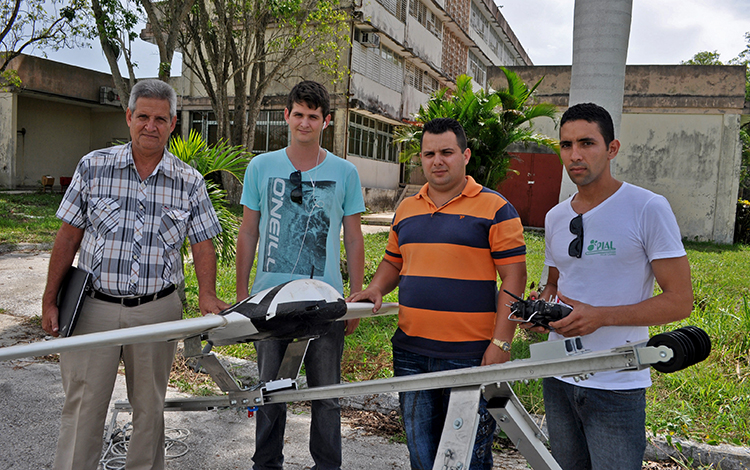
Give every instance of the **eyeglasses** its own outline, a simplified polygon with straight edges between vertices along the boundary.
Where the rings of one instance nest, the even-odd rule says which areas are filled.
[[[572,234],[576,235],[576,237],[570,244],[568,248],[568,252],[571,257],[581,258],[583,249],[584,236],[582,218],[582,214],[579,214],[571,220],[569,225],[569,229]]]
[[[292,190],[290,196],[291,200],[297,204],[301,204],[303,200],[302,180],[301,171],[297,170],[290,174],[289,179],[290,183],[295,186]]]

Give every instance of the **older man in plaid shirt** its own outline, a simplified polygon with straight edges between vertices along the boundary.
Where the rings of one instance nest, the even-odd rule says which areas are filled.
[[[79,267],[93,274],[93,294],[84,305],[75,335],[181,319],[182,305],[174,287],[184,279],[179,251],[186,236],[190,241],[199,287],[199,305],[202,314],[216,313],[229,306],[215,296],[216,260],[212,240],[221,230],[201,174],[164,149],[176,122],[176,94],[168,84],[157,80],[146,80],[138,83],[132,90],[126,116],[132,140],[129,144],[91,152],[81,160],[57,213],[63,223],[57,235],[51,256],[47,284],[43,299],[43,329],[56,337],[58,333],[58,312],[56,298],[62,280],[80,246]],[[124,361],[128,395],[133,408],[133,431],[126,462],[126,469],[164,469],[164,430],[163,405],[175,347],[175,343],[149,343],[61,353],[60,361],[65,398],[54,469],[96,470],[99,462],[106,415],[120,361]]]

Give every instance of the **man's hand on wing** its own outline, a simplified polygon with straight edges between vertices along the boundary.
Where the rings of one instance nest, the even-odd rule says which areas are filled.
[[[199,295],[199,307],[202,315],[213,314],[217,314],[226,309],[231,305],[227,303],[218,298],[216,295],[206,295]]]
[[[373,313],[377,313],[380,309],[382,305],[382,299],[383,295],[379,289],[371,284],[368,288],[362,291],[356,293],[350,296],[346,300],[346,302],[370,302],[374,304]]]

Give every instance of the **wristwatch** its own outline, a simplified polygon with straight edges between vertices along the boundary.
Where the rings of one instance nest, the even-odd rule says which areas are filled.
[[[511,350],[511,343],[506,341],[502,341],[496,338],[493,338],[491,343],[498,347],[503,351],[507,352]]]

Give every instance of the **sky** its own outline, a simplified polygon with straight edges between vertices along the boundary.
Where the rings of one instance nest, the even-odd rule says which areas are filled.
[[[695,53],[702,51],[717,51],[722,61],[726,62],[735,57],[746,48],[745,32],[750,32],[750,0],[634,0],[627,63],[635,65],[654,64],[678,64],[693,57]],[[570,65],[572,61],[572,43],[574,0],[495,0],[504,16],[534,64],[539,65]],[[76,50],[66,50],[46,53],[49,59],[109,73],[109,68],[97,43],[93,42],[92,49]],[[134,57],[139,66],[135,72],[139,78],[155,76],[158,68],[158,53],[156,47],[139,39],[134,45]],[[181,73],[180,55],[176,54],[172,69],[173,75]]]
[[[631,27],[627,64],[638,65],[659,64],[668,65],[691,59],[695,53],[702,51],[716,51],[720,53],[720,60],[726,62],[735,57],[746,48],[745,32],[750,32],[750,0],[633,0]],[[570,65],[572,61],[572,41],[574,0],[494,0],[535,65]]]

